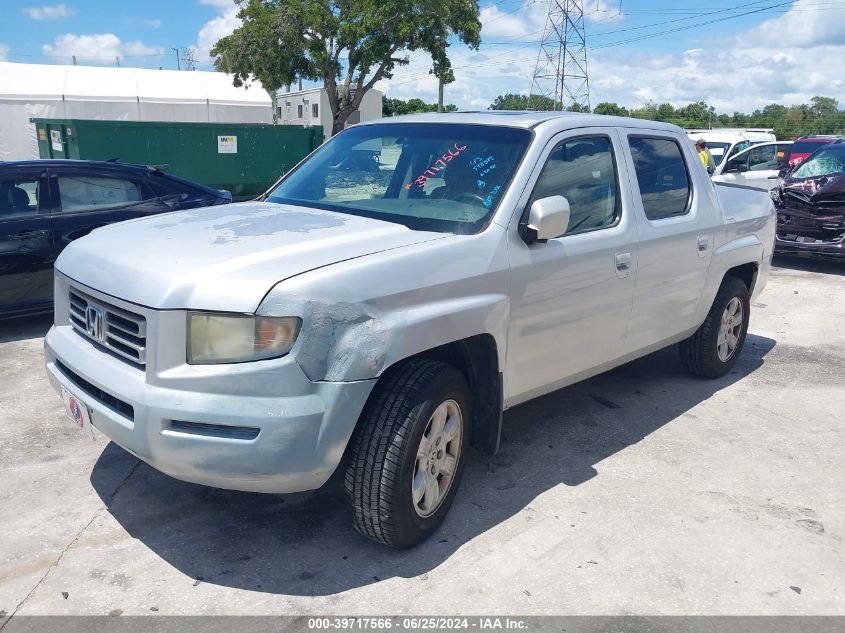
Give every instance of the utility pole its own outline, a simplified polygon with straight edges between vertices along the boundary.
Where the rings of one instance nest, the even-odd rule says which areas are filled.
[[[552,99],[554,110],[563,110],[575,105],[589,108],[589,86],[587,68],[587,53],[583,6],[583,0],[550,0],[547,19],[532,80],[527,109],[534,107],[542,107],[541,103],[532,104],[531,95],[543,96]]]
[[[120,67],[120,57],[118,56],[116,56],[116,64],[119,69]]]
[[[172,50],[175,52],[176,56],[177,66],[177,70],[181,70],[181,64],[179,48],[177,47],[172,47]]]
[[[77,64],[77,59],[75,55],[73,55],[72,58],[72,63],[75,67]]]

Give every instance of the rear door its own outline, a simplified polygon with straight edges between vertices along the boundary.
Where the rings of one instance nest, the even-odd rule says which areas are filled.
[[[16,170],[6,169],[0,171],[0,314],[8,315],[12,313],[49,309],[52,303],[53,266],[53,253],[50,242],[49,196],[47,192],[46,170],[35,168],[21,168]]]
[[[149,185],[143,173],[137,174],[115,170],[104,170],[69,166],[50,170],[50,180],[56,196],[52,217],[52,231],[56,256],[71,242],[102,226],[151,214],[172,210],[174,206],[161,199]]]
[[[657,348],[667,340],[688,329],[693,323],[701,292],[704,287],[717,231],[722,228],[714,188],[686,139],[669,131],[621,130],[629,150],[625,155],[629,161],[637,218],[639,261],[626,347],[626,352],[639,352],[647,348]]]

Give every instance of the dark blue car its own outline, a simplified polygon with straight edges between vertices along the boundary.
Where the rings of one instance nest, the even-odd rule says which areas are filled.
[[[159,168],[107,162],[64,160],[35,160],[0,163],[0,318],[47,312],[52,309],[53,262],[67,244],[101,226],[134,218],[177,210],[231,203],[231,194],[164,173]]]

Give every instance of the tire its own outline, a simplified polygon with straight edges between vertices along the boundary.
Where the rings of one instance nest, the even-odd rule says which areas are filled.
[[[432,360],[414,360],[401,365],[382,377],[365,408],[351,442],[351,458],[345,474],[345,494],[353,514],[355,528],[363,535],[389,546],[407,549],[428,538],[443,521],[455,496],[463,470],[470,438],[471,408],[469,389],[463,375],[451,365]],[[429,482],[421,497],[414,496],[411,485]],[[432,449],[424,452],[423,435]],[[437,432],[444,411],[443,432]]]
[[[729,275],[724,280],[704,322],[694,334],[679,344],[679,348],[681,359],[688,371],[696,376],[713,379],[723,376],[731,370],[742,350],[747,332],[750,313],[750,299],[747,287],[740,279]],[[734,310],[738,307],[741,322],[737,324]],[[734,316],[732,320],[728,320],[729,309]],[[731,342],[735,340],[731,348]]]

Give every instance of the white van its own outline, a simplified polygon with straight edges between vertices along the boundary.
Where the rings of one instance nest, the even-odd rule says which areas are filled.
[[[704,139],[706,145],[713,157],[717,166],[727,157],[727,159],[746,149],[752,145],[752,142],[748,139],[744,133],[730,132],[723,132],[716,130],[710,130],[708,131],[686,131],[687,135],[693,143],[700,139]]]

